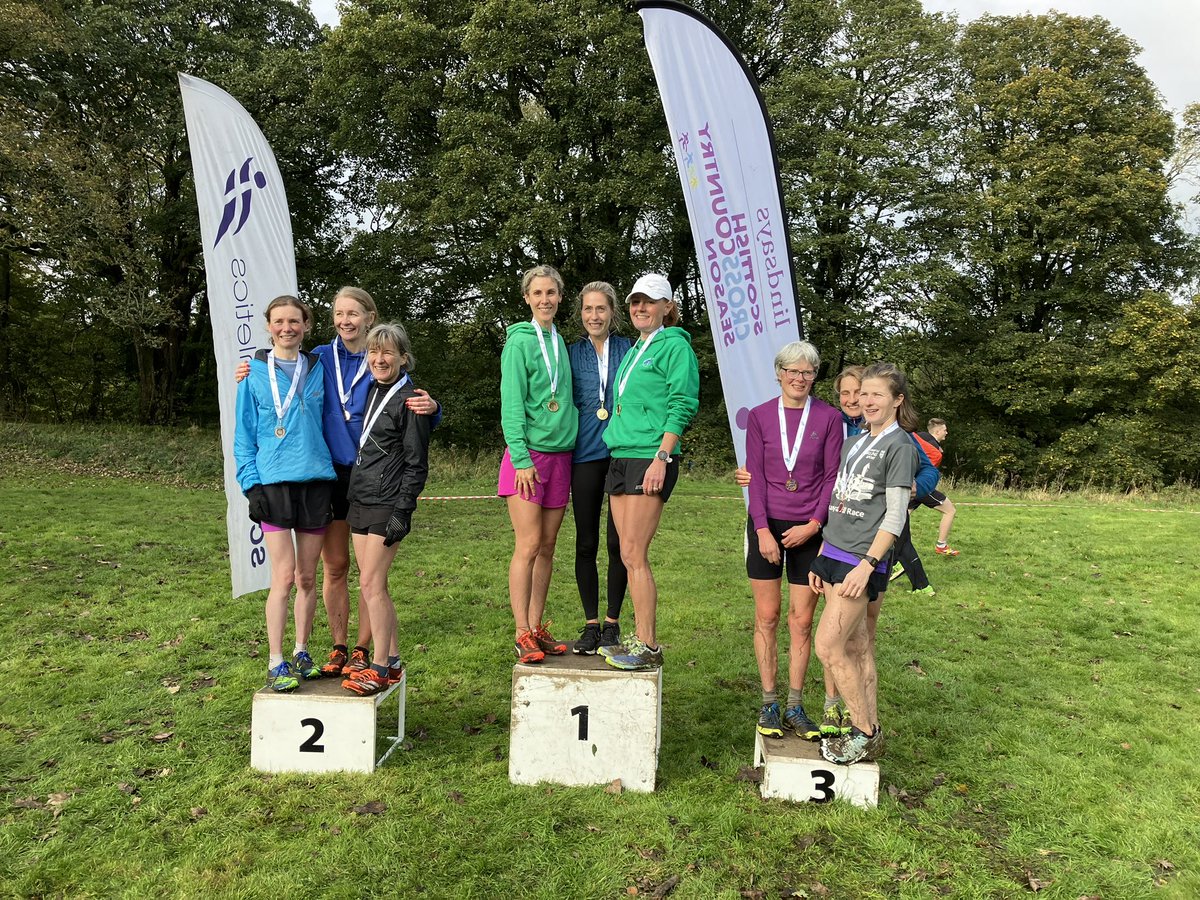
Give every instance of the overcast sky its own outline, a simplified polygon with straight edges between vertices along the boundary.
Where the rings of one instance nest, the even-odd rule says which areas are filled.
[[[955,13],[961,22],[968,22],[986,13],[1000,15],[1039,14],[1054,10],[1072,15],[1105,17],[1143,48],[1140,61],[1164,96],[1168,105],[1178,113],[1189,103],[1200,102],[1200,66],[1196,66],[1196,42],[1200,34],[1200,0],[922,0],[927,10]],[[312,11],[320,22],[332,25],[338,21],[335,0],[311,0]]]

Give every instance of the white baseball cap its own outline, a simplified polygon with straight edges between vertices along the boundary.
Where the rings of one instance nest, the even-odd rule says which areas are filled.
[[[636,294],[641,294],[655,300],[660,299],[669,300],[673,299],[673,291],[666,277],[656,273],[647,273],[638,278],[626,299],[627,304]]]

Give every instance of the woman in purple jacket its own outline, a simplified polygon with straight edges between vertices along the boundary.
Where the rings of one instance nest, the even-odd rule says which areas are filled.
[[[762,688],[762,704],[756,729],[764,736],[781,738],[785,727],[807,740],[816,740],[821,732],[802,707],[802,693],[812,647],[812,623],[818,596],[809,585],[808,571],[819,549],[844,439],[840,412],[811,394],[821,361],[813,344],[801,340],[785,345],[775,357],[775,368],[782,395],[752,409],[747,423],[746,468],[750,473],[747,533],[747,568],[755,603],[754,645]],[[782,577],[785,566],[789,585],[789,689],[782,718],[777,693],[777,632],[781,610]]]

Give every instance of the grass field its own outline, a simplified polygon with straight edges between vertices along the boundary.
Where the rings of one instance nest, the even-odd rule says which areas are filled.
[[[751,603],[741,559],[740,496],[723,480],[685,478],[672,499],[652,552],[661,591],[660,634],[665,645],[664,732],[657,793],[612,795],[599,788],[515,787],[507,779],[511,643],[505,576],[511,537],[498,501],[422,502],[392,573],[403,649],[409,666],[408,745],[372,776],[269,776],[248,769],[250,701],[266,667],[261,595],[230,600],[221,493],[213,488],[184,436],[175,449],[129,445],[138,467],[112,464],[103,452],[52,454],[49,439],[4,425],[0,431],[1,637],[0,680],[0,892],[15,896],[591,897],[654,896],[678,878],[670,897],[999,897],[1200,897],[1200,697],[1197,535],[1200,505],[1193,497],[1011,497],[959,486],[958,559],[926,559],[937,597],[889,593],[879,639],[881,717],[889,738],[877,810],[764,802],[742,771],[751,762],[758,687],[751,642]],[[549,608],[564,637],[578,629],[568,516]],[[490,493],[493,484],[442,467],[426,489],[430,496]],[[913,523],[919,549],[931,548],[937,516],[922,510]],[[320,613],[314,649],[328,650]],[[820,703],[815,680],[805,700]]]

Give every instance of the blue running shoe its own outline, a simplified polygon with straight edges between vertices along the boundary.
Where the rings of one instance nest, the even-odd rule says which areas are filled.
[[[758,733],[766,737],[783,738],[783,729],[780,717],[780,711],[778,703],[768,703],[761,707],[756,727]]]
[[[639,670],[659,668],[663,665],[663,657],[661,649],[652,650],[637,637],[628,639],[621,653],[613,653],[606,656],[607,664],[620,670]]]
[[[285,660],[273,669],[269,669],[266,685],[272,690],[278,692],[289,692],[295,690],[299,685],[299,681],[293,672],[289,662]]]
[[[321,671],[307,651],[301,651],[293,656],[292,666],[302,679],[306,680],[315,679],[321,677]]]
[[[783,726],[805,740],[817,740],[820,736],[821,730],[807,715],[802,705],[786,708],[783,719]]]

